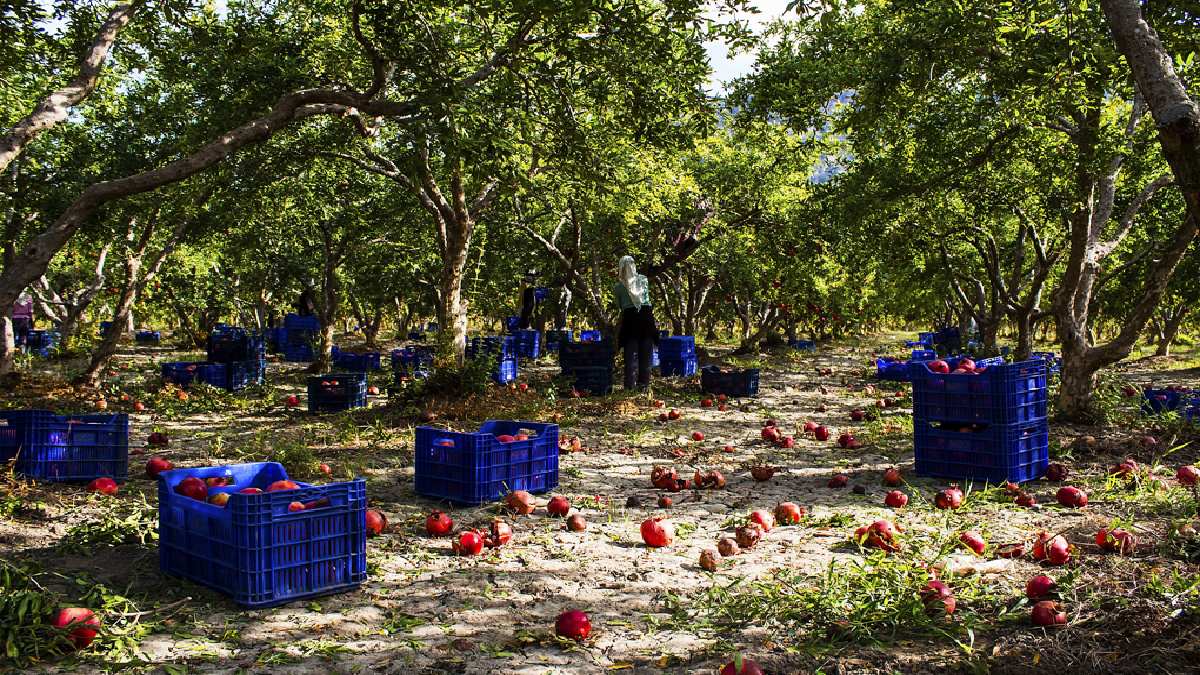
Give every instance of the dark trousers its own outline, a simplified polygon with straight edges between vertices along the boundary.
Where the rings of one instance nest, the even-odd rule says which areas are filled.
[[[650,373],[652,354],[654,342],[649,336],[641,339],[631,338],[622,345],[624,354],[624,386],[626,390],[632,390],[635,385],[642,388],[648,387],[650,383]]]

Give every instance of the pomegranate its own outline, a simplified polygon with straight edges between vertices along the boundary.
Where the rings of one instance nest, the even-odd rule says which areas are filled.
[[[681,418],[681,413],[675,409],[671,409],[667,414],[668,419],[673,421]]]
[[[850,414],[850,419],[855,422],[860,422],[864,420],[866,415],[864,411],[860,409],[853,409]]]
[[[831,432],[827,427],[823,426],[818,426],[814,431],[814,435],[815,439],[822,442],[826,441],[830,438]]]
[[[641,525],[641,535],[646,545],[655,548],[668,546],[673,543],[674,533],[673,525],[669,521],[658,517],[645,520]]]
[[[586,613],[579,610],[569,610],[562,613],[557,617],[555,625],[555,634],[561,637],[578,641],[586,640],[590,634],[592,628],[590,620]]]
[[[551,516],[560,517],[565,517],[569,512],[571,508],[571,504],[566,497],[559,495],[555,495],[550,500],[547,506],[547,511]]]
[[[1105,551],[1117,552],[1123,555],[1127,555],[1133,553],[1136,549],[1136,538],[1132,533],[1122,529],[1116,529],[1108,530],[1101,528],[1096,534],[1095,539],[1097,546]]]
[[[851,442],[855,440],[854,436],[848,432],[844,432],[838,436],[837,442],[838,446],[842,448],[848,448]]]
[[[764,441],[773,442],[781,438],[782,434],[777,427],[772,426],[768,426],[761,429],[760,436]]]
[[[820,426],[815,422],[810,420],[805,422],[803,426],[803,431],[806,433],[813,433]]]
[[[935,497],[935,506],[940,509],[956,509],[961,506],[963,495],[962,491],[956,487],[951,487],[939,491]]]
[[[764,533],[769,531],[775,526],[775,521],[772,513],[766,510],[756,510],[751,512],[748,519],[750,523],[756,524],[762,529]]]
[[[297,501],[293,501],[288,504],[287,510],[290,512],[297,512],[305,510],[305,507],[304,503]]]
[[[899,551],[901,547],[897,539],[897,533],[903,531],[892,522],[885,520],[877,520],[870,525],[859,527],[854,534],[855,538],[860,544],[877,548],[889,552]]]
[[[280,480],[271,483],[266,489],[266,492],[270,492],[285,491],[299,489],[299,485],[291,480]]]
[[[921,592],[921,598],[927,612],[932,615],[943,613],[947,615],[953,614],[956,608],[956,601],[950,588],[943,582],[939,580],[930,580]]]
[[[298,396],[294,395],[290,395],[285,398],[285,405],[289,408],[293,408],[298,406],[300,402]]]
[[[490,523],[488,532],[484,541],[485,545],[491,548],[496,548],[505,545],[511,541],[513,536],[513,531],[510,525],[501,519],[497,518]]]
[[[1026,591],[1026,596],[1032,600],[1037,600],[1046,598],[1056,591],[1056,584],[1055,580],[1045,575],[1038,575],[1033,577],[1027,582]]]
[[[387,518],[379,509],[368,509],[365,514],[366,528],[368,536],[372,537],[380,535],[387,526]]]
[[[454,522],[448,514],[434,509],[427,517],[425,524],[426,531],[428,535],[438,537],[447,535],[453,530]]]
[[[660,508],[669,508],[673,506],[673,501],[671,497],[664,495],[659,497],[657,503]]]
[[[1014,498],[1014,503],[1023,507],[1031,507],[1037,505],[1037,500],[1035,496],[1030,493],[1022,491]]]
[[[699,564],[702,569],[711,572],[715,572],[719,564],[720,554],[716,549],[709,548],[702,551],[699,558]]]
[[[986,548],[986,544],[981,535],[975,531],[971,530],[962,533],[959,540],[964,545],[978,555],[983,555]]]
[[[657,465],[652,468],[651,475],[651,482],[653,486],[659,489],[673,489],[677,482],[678,478],[677,472],[672,468]]]
[[[156,478],[161,472],[172,470],[174,467],[170,461],[158,456],[153,456],[148,461],[146,467],[146,475],[150,478]]]
[[[332,469],[328,464],[324,463],[320,463],[318,467],[319,471],[327,476],[332,476]]]
[[[1186,486],[1195,486],[1200,479],[1200,471],[1195,466],[1189,465],[1185,465],[1178,468],[1176,474],[1176,478],[1179,483]]]
[[[231,494],[224,492],[209,495],[208,502],[209,503],[222,508],[226,506]]]
[[[783,436],[774,441],[778,448],[779,447],[783,449],[791,449],[795,447],[795,440],[793,436]]]
[[[740,527],[735,530],[735,538],[737,545],[741,548],[746,549],[753,548],[762,538],[763,530],[755,524],[752,524]]]
[[[519,515],[528,515],[534,512],[535,504],[533,497],[528,492],[521,490],[511,492],[506,496],[505,503],[508,509],[512,512]]]
[[[1076,508],[1086,506],[1088,502],[1088,495],[1082,490],[1073,486],[1064,486],[1058,490],[1056,497],[1057,501],[1064,506]]]
[[[938,358],[937,360],[931,361],[926,364],[928,369],[933,373],[942,374],[948,374],[950,370],[948,363]]]
[[[583,516],[577,513],[568,517],[566,523],[567,529],[574,532],[581,532],[587,529],[587,522]]]
[[[844,488],[848,485],[849,477],[845,474],[835,474],[828,482],[828,487],[837,489]]]
[[[1067,624],[1067,616],[1059,604],[1053,601],[1039,601],[1032,606],[1031,613],[1031,619],[1034,624],[1040,626],[1051,626]]]
[[[50,619],[50,624],[55,627],[64,629],[76,626],[69,634],[69,638],[76,649],[83,649],[89,646],[98,634],[101,623],[92,610],[85,608],[73,607],[58,610]]]
[[[468,530],[459,534],[458,538],[454,541],[452,546],[455,553],[462,556],[472,556],[480,554],[484,546],[484,537],[474,530]]]
[[[196,477],[186,477],[176,485],[174,490],[177,494],[200,501],[206,501],[207,497],[207,486],[204,481]]]
[[[1069,476],[1070,472],[1067,466],[1058,462],[1048,464],[1045,476],[1046,480],[1054,482],[1061,482],[1066,480]]]
[[[726,479],[719,471],[713,470],[703,473],[696,469],[693,478],[693,485],[697,488],[720,489],[725,487],[726,483]]]
[[[799,523],[806,513],[805,509],[792,502],[783,502],[776,506],[774,513],[775,520],[781,525],[794,525]]]
[[[718,541],[717,549],[721,556],[726,557],[734,556],[740,553],[740,546],[734,538],[724,537]]]
[[[764,466],[755,466],[751,468],[751,475],[756,481],[763,482],[770,480],[774,475],[776,471],[775,467],[762,465]]]
[[[897,490],[893,490],[888,493],[885,498],[885,505],[891,508],[901,508],[907,505],[909,501],[909,496],[903,492]]]
[[[885,486],[896,487],[903,483],[903,478],[899,469],[895,467],[891,467],[886,469],[883,475],[883,482]]]
[[[700,407],[705,408],[709,408],[713,406],[713,400],[710,398],[705,398],[700,401]]]
[[[696,431],[691,434],[691,439],[696,442],[704,441],[705,436],[702,432]]]
[[[1032,553],[1035,560],[1046,561],[1053,565],[1063,565],[1070,559],[1070,545],[1062,535],[1056,535],[1052,537],[1043,531],[1039,533],[1038,537],[1034,544]]]
[[[88,492],[97,493],[108,496],[112,496],[117,494],[119,490],[118,484],[111,477],[100,477],[91,481],[86,488]]]
[[[747,658],[744,658],[739,654],[735,656],[734,660],[726,664],[720,671],[719,675],[764,675],[764,672],[757,662]]]
[[[1024,543],[1018,542],[1016,543],[1010,543],[997,546],[995,553],[998,558],[1019,558],[1025,556],[1026,548]]]

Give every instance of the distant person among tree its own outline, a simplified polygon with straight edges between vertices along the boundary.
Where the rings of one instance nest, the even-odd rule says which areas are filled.
[[[314,291],[311,282],[306,282],[297,301],[296,309],[299,316],[312,316],[317,314],[314,296]]]
[[[25,290],[18,298],[12,308],[13,333],[18,342],[24,342],[25,338],[34,325],[34,305],[32,296]]]
[[[634,260],[630,255],[620,258],[618,269],[618,281],[613,288],[616,302],[621,311],[617,341],[624,353],[624,385],[626,390],[632,390],[636,384],[641,390],[649,387],[652,351],[658,342],[659,336],[649,297],[649,283],[646,277],[637,273]]]
[[[536,307],[536,290],[535,286],[537,273],[536,270],[530,270],[525,273],[521,296],[518,329],[523,330],[528,330],[531,324],[533,315]]]

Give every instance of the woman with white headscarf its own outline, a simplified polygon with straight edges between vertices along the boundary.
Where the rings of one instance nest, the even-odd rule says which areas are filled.
[[[625,256],[620,259],[618,271],[618,281],[613,288],[616,302],[621,311],[618,342],[624,353],[624,387],[631,391],[635,385],[643,389],[649,387],[652,351],[657,344],[659,337],[649,297],[649,282],[645,276],[637,273],[632,256]]]

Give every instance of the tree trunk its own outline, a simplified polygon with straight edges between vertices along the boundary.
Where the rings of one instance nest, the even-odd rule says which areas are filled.
[[[1093,393],[1097,383],[1099,367],[1077,350],[1064,348],[1062,356],[1063,361],[1062,365],[1059,398],[1059,405],[1067,417],[1073,421],[1088,423],[1097,421],[1097,412],[1094,407]]]
[[[1169,356],[1171,345],[1177,336],[1190,311],[1189,306],[1182,305],[1175,310],[1174,314],[1164,326],[1156,349],[1155,356],[1160,357],[1164,357]]]
[[[87,368],[74,380],[75,384],[95,387],[99,382],[101,373],[117,350],[121,336],[125,333],[126,326],[135,298],[138,273],[141,265],[141,255],[130,255],[126,262],[126,276],[122,286],[113,317],[99,344],[95,348]]]
[[[1035,328],[1032,324],[1031,318],[1026,314],[1017,313],[1013,318],[1017,329],[1017,343],[1014,355],[1014,360],[1019,361],[1027,360],[1031,357],[1033,349]]]
[[[337,271],[341,261],[341,255],[330,228],[324,225],[322,229],[323,243],[322,295],[322,302],[318,312],[321,323],[321,327],[317,352],[314,356],[314,361],[308,370],[315,373],[324,373],[330,371],[332,359],[332,349],[334,345],[336,322],[338,318],[340,297]]]
[[[439,321],[443,331],[449,331],[451,349],[461,364],[465,354],[467,331],[467,304],[462,295],[463,276],[467,259],[467,241],[459,240],[461,244],[449,249],[444,259],[440,282],[440,288],[443,301],[442,310],[439,314]]]
[[[67,85],[49,94],[41,100],[30,114],[20,120],[0,138],[0,171],[4,170],[23,150],[25,146],[42,133],[52,128],[66,119],[71,108],[77,105],[89,96],[97,84],[104,62],[119,33],[132,19],[143,2],[139,1],[120,4],[113,8],[98,30],[91,46],[79,65],[79,72]]]

